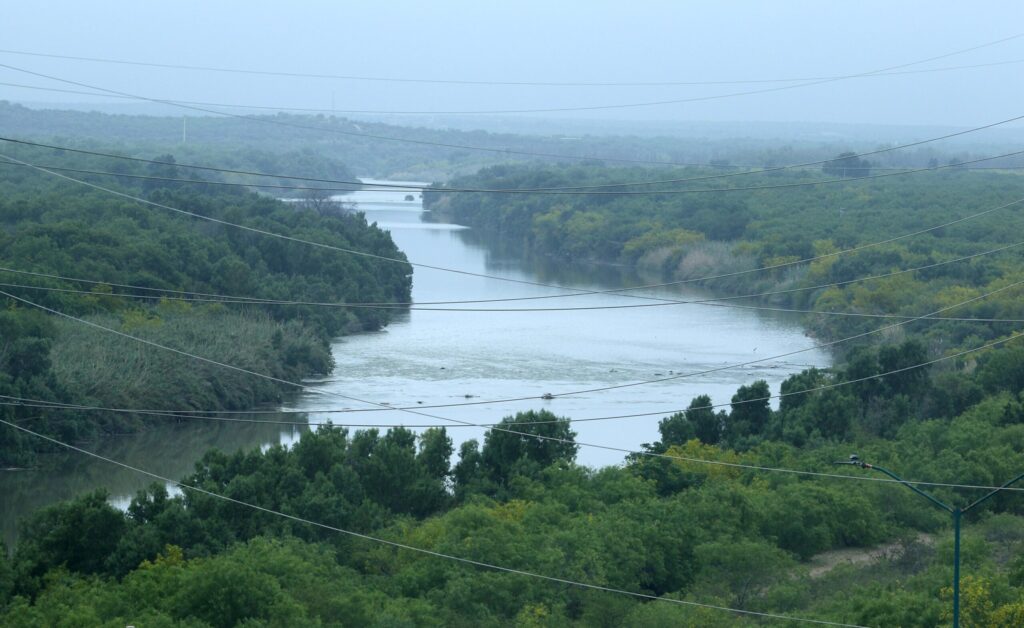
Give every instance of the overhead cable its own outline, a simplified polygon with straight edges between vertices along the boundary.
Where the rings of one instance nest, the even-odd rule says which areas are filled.
[[[428,311],[506,312],[521,311],[576,311],[582,309],[621,309],[625,307],[648,307],[652,305],[597,305],[590,307],[520,307],[498,308],[426,307],[407,304],[386,304],[276,300],[272,299],[242,298],[215,295],[211,298],[198,297],[194,298],[156,294],[129,294],[121,292],[97,292],[93,290],[76,290],[69,288],[0,283],[0,287],[74,294],[101,298],[149,299],[176,301],[184,303],[213,303],[239,305],[299,305],[313,307],[323,307],[393,309]],[[824,309],[804,309],[796,307],[775,307],[767,305],[744,305],[737,303],[721,303],[706,299],[682,301],[665,299],[656,305],[700,305],[757,311],[772,311],[826,317],[842,317],[856,319],[884,319],[909,320],[917,317],[855,311],[831,311]],[[927,321],[941,323],[1024,323],[1024,319],[1003,319],[972,317],[931,317]],[[111,285],[104,282],[88,282],[97,285]]]
[[[567,81],[556,82],[546,81],[514,81],[447,79],[434,79],[419,77],[391,77],[246,69],[198,65],[159,63],[77,55],[67,55],[10,49],[0,49],[0,53],[14,55],[111,64],[169,69],[298,78],[332,79],[343,80],[382,82],[501,86],[590,87],[621,87],[706,85],[750,84],[755,83],[788,82],[849,78],[861,75],[824,76],[743,80],[689,81],[609,81],[589,82]],[[878,74],[903,67],[922,64],[994,46],[1021,38],[1023,33],[984,43],[967,48],[890,68],[862,74]],[[919,70],[924,72],[937,70]]]
[[[301,389],[377,407],[469,426],[483,427],[479,424],[463,420],[426,413],[416,408],[391,407],[387,404],[370,401],[328,389],[309,386],[211,359],[142,338],[44,306],[0,290],[1,295],[19,302],[99,330],[146,345],[199,361]],[[543,397],[547,399],[585,392],[599,392],[689,377],[697,373],[690,373],[671,377],[589,389],[572,393],[562,393]],[[988,297],[1004,291],[1024,285],[1022,280],[923,315],[917,321]],[[843,342],[900,327],[914,321],[902,321],[891,325],[826,344],[830,346]],[[524,433],[506,428],[496,426],[491,429],[538,439],[571,442],[567,440]],[[810,349],[803,349],[765,359],[772,359],[805,352]],[[740,366],[733,366],[707,370],[702,373],[716,372]],[[502,403],[510,400],[481,402],[482,403]],[[922,366],[918,365],[896,371],[903,371]],[[745,363],[750,364],[765,361],[761,359]],[[520,400],[530,400],[538,397],[525,397]],[[458,404],[461,405],[481,405],[476,403]],[[1001,342],[1011,340],[1014,336]]]
[[[596,393],[695,377],[741,368],[797,355],[816,350],[826,349],[866,337],[900,328],[904,326],[989,297],[1024,284],[1022,280],[919,316],[842,338],[775,355],[698,371],[637,381],[549,394],[543,397],[534,395],[517,397],[442,404],[397,407],[382,403],[368,401],[328,390],[274,377],[173,348],[83,319],[37,303],[1,290],[0,295],[87,326],[154,347],[207,363],[290,386],[374,406],[377,410],[352,410],[352,412],[387,411],[400,411],[446,420],[457,421],[453,419],[423,414],[421,410],[458,407],[490,405],[564,397],[576,395]]]
[[[364,257],[466,276],[471,276],[513,283],[575,291],[577,295],[604,294],[619,294],[635,290],[686,284],[702,280],[711,280],[786,267],[805,262],[837,256],[840,252],[825,254],[802,260],[781,263],[760,268],[721,274],[713,276],[608,290],[585,290],[544,283],[486,274],[457,269],[425,264],[317,242],[231,222],[170,206],[52,171],[0,153],[0,159],[24,165],[39,171],[123,198],[207,221],[289,241]],[[1020,203],[1024,198],[962,218],[947,222],[940,226],[932,227],[881,241],[848,249],[844,252],[852,252],[914,236],[955,224]],[[529,297],[519,300],[542,298],[556,298],[556,294],[545,297]]]
[[[380,110],[304,107],[198,101],[164,97],[163,100],[177,104],[195,105],[224,108],[316,114],[431,115],[483,115],[499,113],[533,113],[563,111],[576,111],[600,108],[624,108],[641,107],[679,102],[693,102],[688,100],[661,102],[630,103],[598,107],[574,107],[539,109],[450,111]],[[771,79],[740,81],[714,81],[681,83],[677,85],[716,85],[800,82],[809,82],[813,85],[819,82],[842,80],[846,78],[867,78],[924,74],[1015,65],[1024,63],[1024,59],[1012,59],[1002,61],[924,69],[873,73],[857,76],[826,76],[785,79]],[[39,91],[131,100],[136,98],[128,96],[6,82],[0,82],[0,86]],[[726,94],[714,98],[726,98],[734,95]]]
[[[1024,154],[1023,150],[992,156],[926,167],[897,169],[878,174],[776,184],[733,187],[639,190],[593,190],[598,187],[602,188],[619,187],[621,184],[604,184],[596,186],[579,186],[584,189],[555,191],[508,188],[485,189],[476,188],[422,187],[415,190],[440,194],[484,194],[580,196],[638,196],[679,195],[801,188],[840,183],[847,184],[870,180],[933,172],[941,170],[966,168],[972,164],[1018,156]],[[360,191],[358,182],[351,182],[348,187],[299,186],[279,184],[234,182],[127,173],[35,164],[8,164],[13,165],[29,165],[51,170],[149,181],[159,181],[227,187],[278,189],[294,191],[338,192],[382,192],[391,193],[408,189],[379,187]],[[745,174],[757,174],[768,171],[764,170]],[[703,178],[718,178],[716,174]],[[1001,169],[1020,169],[1014,167]],[[629,185],[648,185],[633,183]]]
[[[980,252],[915,267],[899,269],[885,273],[814,285],[752,293],[684,300],[643,295],[624,294],[619,296],[655,302],[636,304],[555,307],[481,308],[454,308],[436,307],[413,303],[368,304],[336,302],[313,302],[231,297],[207,294],[203,297],[187,297],[158,295],[110,293],[45,286],[6,283],[0,282],[0,286],[40,291],[79,294],[95,297],[110,297],[169,300],[187,302],[254,305],[284,305],[325,307],[411,310],[457,312],[529,312],[594,311],[661,307],[681,305],[706,305],[742,299],[759,298],[838,287],[843,287],[857,283],[888,278],[972,260],[1024,246],[1024,240]],[[0,273],[6,272],[56,278],[60,276],[12,270],[0,266]],[[910,316],[871,315],[870,318],[886,318],[917,319]],[[931,320],[976,320],[966,318],[940,319],[936,318]],[[112,285],[97,281],[86,281],[96,285]],[[848,316],[860,316],[856,313],[836,313]],[[829,312],[813,312],[825,314],[834,314]],[[144,288],[150,290],[162,290],[154,288]],[[1012,322],[1007,319],[998,322]],[[757,305],[747,307],[757,309]],[[72,281],[80,280],[61,278]]]
[[[115,465],[189,491],[303,524],[328,530],[383,545],[486,569],[539,579],[571,586],[686,606],[704,608],[765,618],[835,626],[851,626],[855,628],[865,628],[850,624],[738,609],[684,600],[680,600],[576,581],[493,564],[448,554],[336,527],[243,501],[197,486],[174,480],[78,447],[39,433],[0,418],[0,423],[69,450]]]
[[[346,130],[336,127],[328,127],[296,123],[271,117],[256,117],[215,110],[193,105],[178,104],[173,102],[123,92],[67,79],[1,63],[0,67],[42,78],[117,95],[131,97],[139,100],[172,106],[179,108],[253,122],[295,128],[362,138],[450,148],[462,150],[473,150],[511,155],[525,155],[537,157],[582,160],[593,160],[594,156],[576,156],[524,151],[516,151],[505,148],[485,147],[405,138]],[[669,162],[615,158],[602,158],[603,161],[626,163],[639,163],[673,165]],[[809,85],[822,83],[830,81],[821,81],[814,83],[806,83],[801,85]],[[775,91],[780,88],[765,91]]]
[[[872,476],[850,475],[751,464],[693,457],[647,450],[635,450],[556,437],[535,435],[506,428],[509,423],[497,423],[415,424],[351,423],[266,420],[185,414],[191,411],[146,410],[89,406],[29,399],[0,395],[0,406],[28,407],[39,409],[112,412],[197,420],[282,425],[294,427],[379,428],[409,429],[418,428],[453,428],[460,427],[485,428],[516,434],[523,437],[633,455],[764,472],[775,472],[793,475],[857,481],[870,481],[895,484],[897,480]],[[1020,333],[1007,337],[921,363],[882,373],[792,392],[729,403],[703,405],[673,410],[579,419],[570,418],[550,420],[530,421],[527,425],[537,425],[561,423],[575,423],[655,416],[665,416],[692,410],[714,409],[785,398],[833,389],[922,368],[996,347],[1024,336]],[[980,485],[907,480],[907,483],[923,486],[963,489],[1024,491],[1024,487],[1010,488]],[[273,411],[238,411],[233,413],[264,414],[268,413],[291,414],[318,414],[344,412],[349,410],[324,410],[290,411],[277,410]],[[230,415],[231,411],[209,411]],[[425,409],[433,406],[418,406]]]
[[[59,146],[0,136],[0,140],[19,144],[124,160],[233,174],[346,185],[358,185],[365,191],[380,189],[388,192],[398,190],[423,190],[422,186],[387,183],[366,183],[355,181],[295,176],[214,167],[146,159],[63,146]],[[485,192],[499,193],[509,191],[517,193],[616,188],[625,187],[694,182],[770,173],[821,165],[833,162],[836,158],[826,159],[758,169],[744,172],[733,172],[691,177],[572,186],[555,186],[528,188],[460,188],[459,191]],[[1024,115],[1009,118],[938,136],[844,156],[851,158],[861,158],[923,145],[978,132],[1022,120]],[[670,162],[656,162],[661,165],[717,167],[713,164],[694,164]],[[520,152],[515,154],[550,157],[551,154]],[[443,188],[451,191],[456,188]],[[606,159],[602,161],[618,161]],[[951,164],[957,166],[964,164]]]

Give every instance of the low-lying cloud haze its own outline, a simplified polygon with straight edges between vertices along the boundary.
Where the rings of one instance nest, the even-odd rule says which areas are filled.
[[[759,121],[971,126],[1019,115],[1024,67],[1024,58],[1024,37],[899,70],[903,72],[1000,62],[991,67],[856,78],[786,89],[791,83],[642,87],[493,86],[297,78],[153,68],[20,55],[13,51],[270,71],[466,81],[587,82],[727,81],[851,75],[902,65],[1024,33],[1024,3],[1016,2],[657,2],[531,1],[508,3],[466,2],[163,2],[59,2],[8,4],[0,29],[0,64],[81,83],[161,99],[333,110],[353,118],[352,110],[452,112],[585,107],[704,97],[758,90],[778,91],[679,104],[531,115],[542,118],[659,121]],[[38,103],[127,103],[120,98],[51,92],[0,85],[0,99]],[[85,88],[0,67],[0,82],[72,90]],[[407,124],[430,119],[408,115]]]

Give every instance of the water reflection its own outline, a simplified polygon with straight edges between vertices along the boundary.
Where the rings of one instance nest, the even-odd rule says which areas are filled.
[[[684,407],[698,394],[709,394],[716,403],[727,403],[739,385],[765,378],[776,392],[782,379],[809,366],[828,366],[830,356],[816,349],[792,316],[693,304],[660,307],[547,312],[449,312],[414,310],[382,332],[346,337],[334,345],[337,371],[320,385],[343,395],[392,405],[415,407],[517,397],[535,397],[529,401],[464,406],[425,411],[414,415],[393,410],[337,415],[317,411],[342,408],[360,409],[360,404],[327,395],[301,395],[295,405],[317,419],[386,425],[391,423],[448,424],[455,442],[483,436],[483,429],[456,425],[453,421],[491,423],[520,410],[543,408],[576,419],[648,413],[655,415],[624,420],[575,423],[580,441],[631,448],[656,439],[658,418]],[[374,203],[360,206],[370,220],[389,229],[394,239],[412,260],[427,260],[434,265],[508,278],[509,282],[419,268],[414,278],[413,297],[416,302],[503,299],[563,294],[566,290],[533,285],[529,282],[569,285],[590,290],[606,290],[658,281],[618,266],[570,264],[548,258],[526,258],[516,242],[492,242],[469,230],[454,230],[436,217],[410,211],[408,202],[373,194]],[[577,297],[476,305],[484,308],[572,306],[614,306],[637,303],[636,299],[611,293]],[[714,372],[655,384],[576,394],[543,401],[542,394],[591,389],[703,370]],[[578,460],[590,466],[621,463],[623,453],[582,447]],[[690,286],[647,290],[646,294],[678,299],[700,299],[710,293]],[[784,359],[757,360],[792,351],[803,351]],[[722,367],[753,361],[759,362],[735,369]]]
[[[565,312],[447,312],[415,310],[398,315],[384,331],[345,337],[332,346],[337,366],[332,376],[308,382],[343,395],[399,406],[433,405],[515,397],[535,397],[530,401],[445,408],[412,415],[396,411],[344,414],[325,414],[325,409],[366,409],[356,402],[321,394],[299,394],[288,406],[308,412],[311,420],[371,424],[446,423],[455,442],[483,437],[483,429],[456,425],[445,419],[488,424],[520,410],[542,408],[576,419],[644,413],[655,415],[622,420],[575,423],[579,441],[629,448],[657,439],[657,419],[685,406],[697,394],[709,394],[715,403],[727,403],[739,385],[766,378],[775,393],[782,379],[809,366],[828,366],[830,356],[817,349],[736,369],[714,369],[813,346],[792,316],[690,304],[662,307]],[[658,281],[618,266],[569,264],[549,259],[525,257],[517,243],[488,241],[461,226],[426,220],[417,194],[410,202],[403,192],[346,195],[373,222],[388,230],[410,260],[476,273],[503,276],[523,284],[417,268],[412,294],[415,302],[532,297],[565,293],[561,290],[528,284],[532,282],[570,285],[590,290],[605,290]],[[265,424],[196,422],[109,439],[89,448],[98,453],[175,480],[187,475],[204,452],[213,447],[229,452],[281,443],[289,446],[300,438],[304,429]],[[0,517],[6,542],[12,543],[17,519],[42,506],[105,486],[115,505],[125,508],[134,494],[152,482],[150,477],[78,454],[54,455],[56,469],[0,473]],[[480,307],[623,305],[638,302],[622,295],[602,294]],[[540,395],[610,386],[671,375],[712,370],[716,372],[654,384],[577,394],[541,401]],[[581,447],[578,459],[588,465],[618,464],[624,459],[621,452]],[[688,286],[646,292],[675,299],[707,297],[708,292]]]
[[[197,422],[153,427],[142,433],[107,438],[97,443],[82,445],[82,448],[171,479],[179,479],[192,472],[195,463],[207,449],[215,448],[229,452],[258,447],[272,442],[293,443],[299,438],[303,427],[248,423]],[[40,461],[46,468],[0,473],[0,518],[3,528],[3,537],[9,548],[13,545],[19,520],[36,509],[58,501],[70,499],[101,487],[106,488],[114,505],[125,509],[136,492],[157,481],[145,475],[77,453],[47,455]],[[305,421],[304,416],[289,416],[289,421]],[[244,417],[268,420],[265,415]]]

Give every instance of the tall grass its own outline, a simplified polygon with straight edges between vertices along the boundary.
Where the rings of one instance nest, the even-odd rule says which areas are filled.
[[[246,409],[258,404],[280,400],[292,387],[151,346],[71,321],[61,322],[58,340],[52,349],[53,373],[72,398],[98,405],[126,408],[210,409]],[[296,321],[281,323],[257,312],[197,311],[164,312],[158,317],[147,315],[102,315],[90,317],[89,321],[184,352],[278,378],[294,381],[312,374],[329,372],[333,365],[328,345],[312,331]]]

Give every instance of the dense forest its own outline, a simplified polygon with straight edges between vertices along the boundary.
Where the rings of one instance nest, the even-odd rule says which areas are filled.
[[[275,300],[329,303],[360,302],[408,302],[412,272],[387,233],[367,224],[364,217],[330,204],[318,208],[304,203],[285,203],[239,188],[156,180],[90,176],[96,184],[206,217],[338,247],[355,249],[396,259],[397,263],[352,256],[181,215],[8,162],[0,168],[0,265],[4,292],[114,330],[289,381],[332,370],[328,340],[354,330],[377,329],[388,322],[390,310],[321,307],[179,300],[207,293]],[[119,408],[160,407],[222,409],[244,409],[281,399],[292,388],[161,351],[140,351],[134,342],[6,298],[0,317],[0,394],[7,396],[0,417],[31,421],[34,429],[72,441],[137,429],[145,420],[135,415],[90,415],[52,411],[43,416],[30,408],[10,404],[20,398]],[[29,464],[40,444],[7,429],[0,436],[0,467]],[[186,178],[171,165],[117,164],[120,174]],[[75,157],[70,165],[82,169],[104,169],[98,158]],[[6,152],[14,157],[37,158],[39,153],[28,149]],[[90,279],[85,283],[56,277]],[[59,290],[34,291],[33,286]]]
[[[575,465],[572,424],[547,412],[518,414],[486,434],[482,444],[468,441],[456,463],[444,429],[346,432],[328,427],[307,435],[291,449],[207,454],[183,484],[290,515],[286,519],[197,492],[171,496],[161,483],[138,495],[125,513],[110,507],[102,491],[40,511],[26,522],[12,559],[0,563],[0,626],[138,624],[159,626],[316,625],[724,626],[761,624],[767,620],[666,601],[677,600],[865,625],[935,625],[948,619],[951,545],[947,516],[899,486],[759,471],[720,463],[832,472],[828,462],[845,457],[854,446],[864,458],[898,466],[908,477],[988,485],[1018,471],[1024,463],[1024,430],[1019,394],[993,389],[990,397],[957,417],[903,424],[891,439],[821,437],[800,448],[764,437],[751,449],[749,437],[764,425],[808,419],[808,406],[798,402],[773,413],[764,403],[745,408],[742,388],[729,415],[716,424],[697,397],[691,410],[661,421],[661,440],[647,449],[670,457],[635,456],[624,466],[595,470]],[[966,521],[964,612],[977,625],[1014,626],[1024,617],[1024,564],[1017,555],[1024,538],[1019,494],[1006,494]],[[475,561],[664,598],[649,602],[454,562],[341,534],[331,527]],[[823,559],[828,551],[884,544],[886,549],[862,566]],[[956,503],[978,492],[939,488],[938,495]],[[533,434],[557,439],[538,444]]]
[[[966,172],[956,167],[892,177],[839,179],[821,172],[774,172],[757,179],[750,176],[691,181],[688,189],[765,188],[707,193],[615,195],[615,182],[714,177],[723,173],[696,169],[674,171],[573,166],[549,167],[491,167],[474,176],[451,181],[449,187],[474,189],[529,188],[603,185],[605,194],[554,195],[458,194],[432,190],[424,195],[425,206],[436,213],[541,254],[567,259],[636,265],[653,272],[655,280],[693,282],[736,296],[765,294],[759,298],[725,300],[725,304],[766,305],[825,313],[806,317],[805,325],[827,341],[875,329],[880,321],[859,316],[828,316],[828,312],[913,317],[929,313],[1022,279],[1024,266],[1018,234],[1024,230],[1019,174],[1015,172]],[[999,337],[1015,326],[961,322],[914,323],[912,331],[940,351]],[[942,314],[949,317],[1022,319],[1024,314],[1018,295],[1008,292]],[[842,256],[841,251],[946,224],[954,224]],[[769,272],[748,272],[761,267],[774,267]],[[671,189],[663,184],[648,187],[654,190]],[[868,282],[859,278],[888,275]]]
[[[800,625],[786,616],[870,626],[932,626],[949,621],[953,550],[949,517],[930,503],[866,470],[832,465],[854,454],[919,481],[946,503],[964,505],[1024,470],[1024,345],[1020,344],[1022,257],[1015,236],[1022,228],[1019,174],[948,169],[874,180],[861,162],[764,176],[752,184],[786,188],[640,196],[426,193],[428,208],[535,253],[568,259],[637,266],[667,281],[699,281],[725,297],[770,292],[735,304],[806,310],[805,325],[824,341],[889,328],[837,346],[837,366],[792,375],[775,392],[762,380],[740,386],[726,407],[714,407],[708,394],[679,400],[685,410],[658,419],[659,437],[611,468],[580,466],[572,418],[538,410],[516,414],[456,449],[444,428],[365,430],[320,427],[291,446],[206,454],[188,477],[159,480],[119,511],[104,490],[42,509],[24,521],[15,547],[0,549],[0,625],[277,626],[665,626]],[[185,177],[168,153],[132,146],[130,153],[160,158],[164,165],[121,164],[120,177],[77,175],[121,192],[223,221],[397,259],[398,263],[352,256],[180,215],[12,164],[0,168],[0,290],[119,332],[286,380],[331,370],[330,337],[387,324],[389,310],[183,301],[165,297],[201,293],[332,303],[409,301],[411,269],[387,233],[339,205],[280,201],[241,188],[124,176]],[[0,390],[3,420],[70,443],[147,426],[144,416],[21,407],[19,397],[107,407],[242,409],[284,398],[287,387],[164,352],[159,353],[5,297],[0,319]],[[1006,491],[964,518],[964,625],[1017,626],[1024,622],[1024,496]],[[594,164],[497,166],[449,183],[451,187],[534,188],[715,175],[726,169],[615,168]],[[351,174],[331,151],[262,153],[195,147],[189,158],[261,168],[311,168],[330,177]],[[0,466],[39,465],[56,446],[5,425],[0,432]],[[8,147],[7,154],[29,161],[109,171],[100,159]],[[984,215],[854,253],[821,257],[989,211]],[[969,320],[897,322],[932,312],[976,298],[941,315]],[[741,178],[690,184],[699,188],[744,187]],[[839,176],[839,183],[791,187]],[[717,606],[782,617],[735,614]]]

